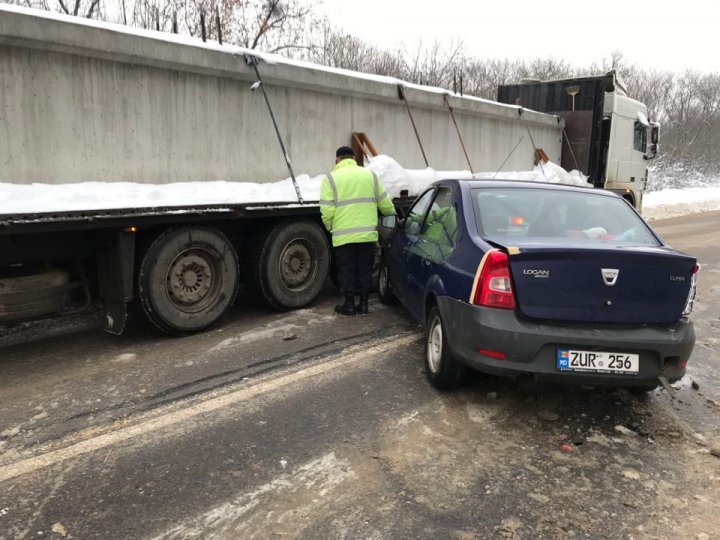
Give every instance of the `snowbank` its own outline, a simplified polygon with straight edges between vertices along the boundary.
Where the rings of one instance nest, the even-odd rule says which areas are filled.
[[[694,187],[681,189],[668,189],[646,193],[643,199],[643,215],[646,219],[655,220],[702,212],[720,211],[720,187]]]
[[[288,178],[279,182],[262,184],[245,182],[185,182],[162,185],[118,182],[114,183],[89,182],[57,185],[45,184],[24,185],[0,183],[0,214],[13,214],[116,209],[166,207],[218,204],[235,204],[269,202],[296,202],[296,196],[292,181]],[[405,169],[389,156],[381,155],[371,160],[367,167],[379,175],[390,195],[395,198],[405,189],[411,196],[419,194],[425,187],[438,180],[450,178],[460,179],[485,178],[541,181],[579,185],[588,185],[583,176],[576,171],[569,173],[553,163],[548,163],[531,171],[472,174],[468,171],[437,171],[430,168],[419,170]],[[311,176],[303,173],[297,179],[303,198],[307,201],[319,201],[320,185],[324,175]]]

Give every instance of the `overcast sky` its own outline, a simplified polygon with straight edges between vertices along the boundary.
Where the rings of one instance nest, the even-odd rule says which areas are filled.
[[[651,68],[682,71],[688,68],[706,71],[720,71],[720,3],[713,0],[606,0],[602,2],[545,0],[511,0],[507,1],[459,0],[324,0],[327,15],[334,24],[357,36],[382,47],[391,48],[399,44],[431,43],[436,40],[449,43],[454,38],[462,40],[468,53],[474,56],[490,58],[520,58],[553,57],[565,59],[576,65],[588,65],[594,61],[598,63],[614,49],[622,51],[626,60]]]

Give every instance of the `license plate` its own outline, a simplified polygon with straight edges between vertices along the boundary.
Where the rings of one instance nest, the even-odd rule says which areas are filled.
[[[639,355],[625,353],[594,351],[587,351],[567,349],[558,349],[556,364],[558,369],[562,371],[575,371],[597,373],[637,374],[639,370]]]

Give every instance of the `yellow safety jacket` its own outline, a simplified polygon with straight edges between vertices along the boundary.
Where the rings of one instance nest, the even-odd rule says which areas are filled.
[[[334,248],[351,243],[374,242],[378,240],[377,226],[378,222],[378,210],[384,215],[395,215],[394,205],[376,174],[357,165],[354,159],[348,158],[337,163],[332,172],[324,178],[321,185],[320,204],[321,214],[324,225],[332,234],[332,241]]]

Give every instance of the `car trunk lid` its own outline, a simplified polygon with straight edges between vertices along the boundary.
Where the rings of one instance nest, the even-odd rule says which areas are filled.
[[[569,321],[629,324],[646,323],[671,323],[680,319],[687,301],[696,259],[664,247],[646,247],[606,246],[591,249],[586,246],[547,247],[529,244],[522,246],[502,246],[510,255],[510,268],[519,312],[530,318]]]

